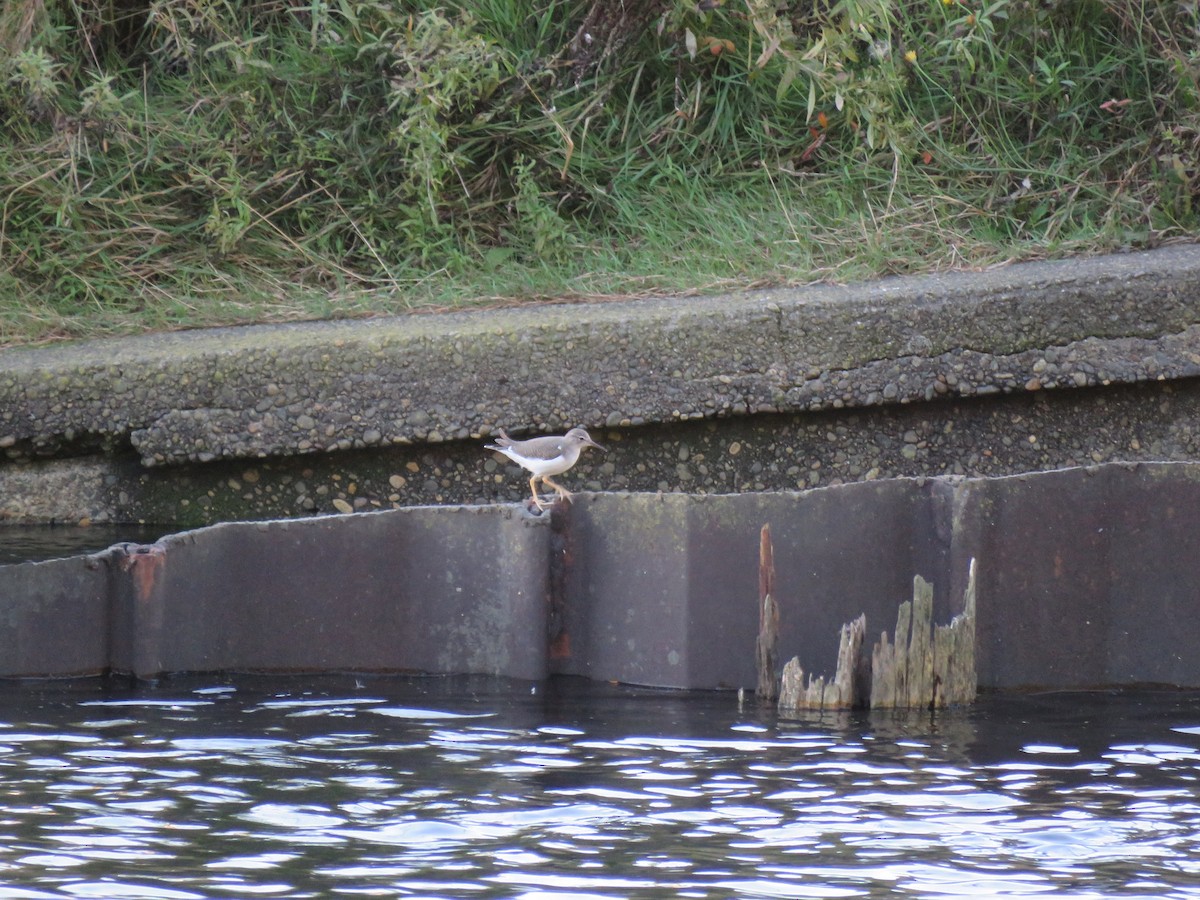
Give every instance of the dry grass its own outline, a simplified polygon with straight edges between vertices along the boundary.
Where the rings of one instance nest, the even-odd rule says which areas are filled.
[[[1016,260],[1096,253],[1194,239],[1200,171],[1200,25],[1195,7],[1126,0],[865,3],[843,0],[824,7],[732,0],[712,9],[657,1],[634,17],[606,15],[601,1],[497,0],[447,7],[416,3],[408,13],[372,3],[298,9],[280,2],[136,2],[115,7],[86,0],[13,0],[0,16],[0,346],[209,325],[422,312],[529,303],[705,293],[1000,265]],[[605,21],[605,47],[580,55],[581,28]]]

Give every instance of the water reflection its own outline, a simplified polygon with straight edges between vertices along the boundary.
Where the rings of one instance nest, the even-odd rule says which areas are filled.
[[[1180,693],[1097,694],[985,697],[969,712],[779,717],[728,695],[637,690],[566,680],[535,686],[482,679],[320,678],[304,681],[241,677],[228,683],[183,679],[134,690],[96,683],[7,685],[0,693],[0,897],[208,898],[213,897],[496,897],[549,898],[985,896],[1198,897],[1200,696]]]

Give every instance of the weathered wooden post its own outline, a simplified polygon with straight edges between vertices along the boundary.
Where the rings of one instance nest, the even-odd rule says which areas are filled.
[[[968,584],[965,590],[963,612],[953,618],[949,624],[935,628],[933,657],[934,673],[934,690],[933,705],[937,707],[968,703],[975,699],[978,687],[976,667],[976,561],[973,557],[969,562]]]
[[[930,708],[968,702],[974,699],[976,691],[975,650],[975,560],[971,559],[967,585],[964,597],[964,610],[946,626],[934,626],[932,622],[933,591],[931,585],[918,575],[914,577],[913,600],[902,603],[898,612],[896,628],[891,643],[886,632],[882,633],[872,652],[871,708]]]
[[[859,666],[866,627],[865,614],[842,626],[836,671],[832,679],[807,675],[795,656],[784,666],[778,705],[781,710],[818,709],[849,709],[867,699],[871,709],[904,708],[934,708],[970,702],[976,696],[975,643],[975,559],[971,559],[963,611],[945,626],[933,625],[933,587],[919,575],[914,577],[913,600],[900,603],[894,635],[882,632],[870,655],[869,666]]]
[[[860,669],[858,662],[866,627],[865,614],[841,627],[837,665],[833,678],[827,681],[824,677],[810,677],[805,683],[805,674],[797,657],[793,657],[784,667],[779,702],[780,709],[829,709],[842,710],[852,708],[860,691],[857,681]]]
[[[886,631],[882,633],[872,652],[872,685],[870,701],[870,708],[916,708],[927,706],[932,695],[933,669],[930,642],[933,594],[932,585],[918,575],[914,576],[913,599],[902,603],[898,611],[895,631],[891,643]]]

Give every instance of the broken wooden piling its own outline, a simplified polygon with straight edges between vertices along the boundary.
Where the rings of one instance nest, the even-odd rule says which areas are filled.
[[[899,608],[895,630],[891,642],[887,631],[882,632],[872,651],[870,707],[874,709],[885,708],[919,708],[928,705],[932,696],[933,668],[931,632],[932,626],[933,587],[918,574],[913,581],[913,599],[902,603]]]
[[[794,657],[783,668],[778,705],[781,710],[820,709],[844,709],[865,705],[872,709],[945,707],[973,701],[978,687],[975,666],[975,559],[971,559],[962,612],[942,627],[933,623],[933,586],[918,575],[914,577],[913,600],[900,603],[894,635],[882,632],[866,661],[862,649],[866,626],[865,614],[841,627],[837,666],[832,679],[805,673],[798,658]]]
[[[978,688],[976,664],[976,561],[972,557],[969,564],[967,586],[964,593],[963,612],[953,618],[947,626],[936,626],[934,634],[934,665],[935,679],[933,705],[939,707],[969,703],[975,699]]]
[[[828,680],[821,676],[809,676],[806,683],[804,672],[797,657],[793,657],[784,667],[779,695],[779,707],[783,709],[849,709],[855,707],[859,689],[859,658],[866,627],[865,614],[841,627],[837,666],[832,679]]]

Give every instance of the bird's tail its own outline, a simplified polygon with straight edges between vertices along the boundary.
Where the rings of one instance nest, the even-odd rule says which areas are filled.
[[[502,428],[498,428],[499,436],[496,440],[496,444],[486,444],[484,448],[500,451],[514,443]]]

